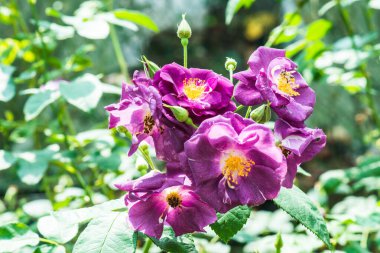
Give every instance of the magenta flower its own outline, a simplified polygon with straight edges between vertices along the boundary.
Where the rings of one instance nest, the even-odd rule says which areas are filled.
[[[109,124],[109,128],[121,126],[125,127],[132,135],[132,144],[128,154],[131,155],[137,150],[139,144],[144,140],[159,133],[159,120],[162,114],[162,104],[161,97],[157,90],[152,86],[146,86],[146,79],[142,82],[138,82],[139,78],[134,80],[134,85],[123,84],[121,98],[119,103],[106,106],[105,109],[110,113]]]
[[[152,172],[141,178],[123,185],[117,186],[123,190],[129,191],[129,195],[126,196],[126,203],[129,207],[128,216],[129,214],[129,221],[133,228],[155,238],[160,238],[163,231],[164,224],[169,225],[173,228],[176,237],[186,233],[199,232],[204,232],[204,227],[215,222],[217,218],[215,211],[203,201],[200,198],[192,189],[191,186],[183,185],[185,178],[180,176],[173,178],[169,178],[164,174],[156,173]]]
[[[198,124],[205,119],[221,114],[228,111],[234,111],[236,107],[234,103],[231,100],[233,89],[233,85],[228,79],[209,70],[193,68],[187,69],[175,63],[174,63],[163,66],[161,70],[157,71],[154,77],[153,85],[157,88],[162,96],[163,102],[170,105],[180,106],[188,110],[191,117],[194,123]]]
[[[274,136],[270,129],[249,119],[244,119],[240,115],[229,112],[204,121],[201,124],[190,140],[185,143],[185,151],[192,174],[196,191],[201,197],[205,201],[213,207],[219,212],[225,212],[234,207],[240,205],[259,205],[265,202],[266,200],[275,198],[279,193],[283,179],[286,173],[286,163],[281,151],[275,144]]]
[[[274,49],[265,47],[259,47],[251,56],[248,61],[249,66],[249,70],[243,71],[235,74],[233,77],[239,80],[234,92],[234,96],[238,102],[244,105],[256,105],[268,101],[270,102],[272,108],[277,114],[281,118],[290,122],[298,123],[302,122],[312,114],[315,101],[315,93],[307,84],[301,75],[296,71],[297,65],[289,59],[285,57],[285,50]]]
[[[275,136],[278,141],[278,145],[286,158],[288,170],[283,185],[288,188],[291,188],[293,184],[293,181],[297,172],[297,167],[302,163],[310,160],[317,154],[322,150],[326,143],[326,136],[321,129],[313,129],[305,127],[299,128],[293,127],[288,123],[280,119],[275,122]]]

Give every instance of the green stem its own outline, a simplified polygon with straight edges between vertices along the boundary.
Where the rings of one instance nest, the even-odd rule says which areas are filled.
[[[365,77],[366,81],[365,93],[367,100],[368,105],[371,111],[371,116],[374,123],[380,131],[380,120],[374,98],[373,93],[373,91],[372,82],[366,69],[366,67],[365,63],[361,63],[359,67],[361,74]],[[340,0],[338,0],[338,10],[344,25],[351,40],[352,45],[355,50],[356,54],[359,49],[359,48],[354,38],[354,31],[349,14],[346,9],[343,8],[340,2]],[[358,55],[355,56],[358,58]]]
[[[182,40],[181,38],[181,43],[183,47],[183,61],[184,61],[183,65],[186,69],[187,68],[188,54],[187,48],[188,44],[188,40],[187,38],[183,38]]]
[[[250,114],[252,110],[252,106],[249,106],[247,109],[245,116],[245,118],[249,118],[250,116]]]
[[[52,240],[51,240],[44,238],[39,238],[39,241],[45,243],[51,244],[57,246],[61,245],[60,244]]]
[[[85,191],[89,198],[91,204],[93,205],[95,204],[93,199],[93,195],[94,195],[92,190],[86,183],[81,173],[75,167],[75,175],[77,178],[82,187]]]
[[[245,107],[243,105],[239,105],[239,107],[238,105],[235,111],[236,112],[237,112],[243,108]]]
[[[147,238],[143,248],[143,253],[149,253],[149,251],[152,245],[153,245],[153,241],[149,238]]]
[[[113,25],[110,25],[110,32],[112,43],[117,60],[121,71],[123,75],[129,82],[130,78],[128,71],[128,66],[123,54],[119,40],[115,29]]]
[[[233,71],[230,67],[229,72],[229,78],[231,83],[233,84]]]

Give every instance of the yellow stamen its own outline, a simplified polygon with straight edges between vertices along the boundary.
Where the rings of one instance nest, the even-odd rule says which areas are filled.
[[[168,193],[166,197],[166,200],[170,207],[175,208],[181,205],[182,201],[182,199],[180,195],[179,196],[178,192],[173,191],[173,192]]]
[[[233,184],[238,184],[238,177],[247,177],[252,167],[255,163],[254,161],[246,159],[245,157],[239,155],[231,154],[224,161],[224,165],[222,171],[222,172],[224,176],[227,180],[228,185],[232,188],[234,188]]]
[[[295,77],[290,73],[292,72],[285,71],[281,71],[277,81],[279,90],[291,96],[296,96],[300,95],[299,92],[298,92],[293,89],[296,89],[300,86],[295,83]]]
[[[187,79],[186,77],[183,82],[184,85],[183,90],[185,94],[189,99],[194,100],[199,98],[204,92],[206,88],[205,81],[198,78],[191,78]]]

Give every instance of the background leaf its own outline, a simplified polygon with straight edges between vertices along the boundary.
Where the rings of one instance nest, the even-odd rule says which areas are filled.
[[[57,100],[59,96],[59,94],[60,93],[49,90],[47,90],[31,95],[26,102],[23,111],[24,111],[25,119],[28,121],[35,118],[37,116],[50,104]]]
[[[126,252],[135,252],[136,248],[137,239],[134,231],[129,228],[126,221],[126,212],[113,212],[104,216],[98,217],[92,220],[80,235],[73,249],[73,253],[120,253],[121,251]]]
[[[35,233],[30,230],[25,224],[19,223],[8,224],[0,227],[0,253],[9,253],[18,252],[18,250],[25,246],[36,246],[39,242],[39,236]]]
[[[120,10],[116,10],[113,12],[116,18],[124,20],[127,20],[142,26],[155,32],[159,32],[159,29],[155,22],[148,16],[140,12],[136,11],[129,10],[123,9],[118,9]]]
[[[6,102],[13,98],[15,94],[15,88],[13,83],[11,79],[11,76],[15,69],[15,68],[11,66],[1,65],[0,63],[0,101],[2,101]]]
[[[227,243],[234,235],[242,229],[244,225],[247,221],[251,213],[251,209],[246,206],[239,206],[232,209],[224,214],[217,214],[218,219],[215,223],[210,226],[215,232],[223,241]]]
[[[275,204],[279,206],[282,209],[312,232],[327,245],[330,250],[332,250],[332,246],[330,242],[330,238],[329,233],[327,229],[325,221],[322,216],[318,209],[312,202],[305,193],[295,186],[294,185],[292,189],[282,188],[278,197],[274,200]]]
[[[14,163],[16,160],[16,158],[9,152],[4,150],[0,150],[0,171],[3,170],[10,168]]]
[[[229,0],[227,4],[226,11],[226,16],[225,20],[227,25],[229,25],[231,22],[235,13],[239,10],[244,6],[246,8],[250,7],[255,1],[256,0]]]
[[[62,95],[69,103],[86,112],[88,112],[92,109],[96,107],[102,95],[102,91],[100,82],[98,78],[91,74],[86,74],[82,77],[78,78],[72,82],[68,83],[69,84],[63,83],[60,86],[60,90]]]

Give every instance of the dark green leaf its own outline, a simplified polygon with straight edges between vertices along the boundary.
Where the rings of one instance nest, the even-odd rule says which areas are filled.
[[[164,251],[166,251],[170,253],[196,253],[198,252],[195,247],[193,240],[190,235],[185,235],[177,237],[175,237],[174,232],[169,228],[165,228],[164,232],[160,240],[156,239],[157,238],[150,237],[150,238],[154,243],[155,244]]]
[[[333,248],[330,242],[330,238],[329,233],[327,229],[325,221],[318,209],[305,193],[295,186],[294,185],[292,189],[282,188],[278,197],[274,200],[275,204],[279,206],[282,209],[312,232],[321,240],[327,245],[330,250],[334,249]]]
[[[126,219],[126,212],[113,212],[106,215],[98,217],[92,220],[80,235],[73,249],[73,253],[120,253],[121,251],[126,252],[135,252],[137,246],[137,242],[135,232],[128,227]]]
[[[210,226],[215,232],[223,241],[227,243],[235,234],[241,230],[247,221],[251,213],[251,209],[246,206],[239,206],[232,209],[224,214],[218,214],[218,219],[215,223]]]
[[[127,20],[142,26],[155,32],[159,32],[159,29],[155,22],[148,16],[140,12],[136,11],[129,10],[123,9],[118,9],[120,10],[115,10],[114,13],[115,17],[123,20]]]

